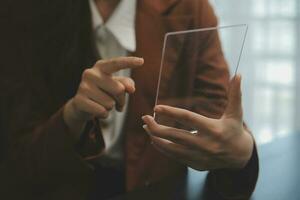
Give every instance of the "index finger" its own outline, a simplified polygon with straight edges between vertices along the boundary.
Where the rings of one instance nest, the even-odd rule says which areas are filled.
[[[154,110],[157,114],[165,116],[178,122],[183,125],[185,125],[191,128],[194,128],[202,130],[209,130],[209,127],[214,127],[214,123],[208,118],[204,116],[198,114],[184,109],[163,105],[157,105]]]
[[[121,70],[126,69],[133,69],[141,66],[144,64],[144,60],[143,58],[133,57],[118,57],[120,58],[115,58],[107,60],[101,60],[97,62],[95,66],[99,68],[102,72],[110,75]]]
[[[147,132],[153,136],[165,139],[173,142],[187,147],[191,147],[195,149],[198,149],[204,145],[205,145],[204,140],[203,142],[201,137],[196,136],[185,130],[175,128],[162,125],[158,124],[151,116],[143,116],[142,119],[146,125],[147,126],[143,126],[143,127]]]

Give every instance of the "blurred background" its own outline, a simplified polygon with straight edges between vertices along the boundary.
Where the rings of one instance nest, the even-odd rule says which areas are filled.
[[[300,51],[300,16],[300,0],[250,0],[246,1],[234,0],[211,0],[219,18],[220,25],[243,24],[245,23],[249,25],[249,30],[242,59],[239,70],[243,77],[243,92],[244,114],[245,120],[253,132],[259,145],[266,144],[291,134],[295,134],[300,128],[300,105],[296,102],[300,102],[300,83],[298,77],[300,77],[300,59],[299,55]],[[224,34],[223,38],[234,43],[235,38],[225,35]]]
[[[253,199],[270,199],[274,200],[291,199],[300,199],[300,195],[297,187],[300,183],[300,175],[298,167],[300,163],[299,155],[300,151],[300,102],[300,53],[300,0],[210,0],[218,16],[220,26],[224,26],[236,24],[248,24],[249,30],[242,58],[238,72],[242,74],[244,119],[256,138],[260,160],[260,174],[255,193],[254,192]],[[197,190],[193,186],[201,183],[198,178],[204,174],[190,170],[190,190]],[[222,39],[226,41],[226,44],[234,44],[238,42],[232,35],[220,32]]]

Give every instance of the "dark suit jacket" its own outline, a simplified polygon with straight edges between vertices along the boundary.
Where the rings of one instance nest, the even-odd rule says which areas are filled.
[[[84,199],[89,191],[94,173],[91,163],[100,156],[104,146],[101,134],[101,129],[96,122],[90,122],[79,142],[75,140],[63,121],[62,112],[64,103],[74,95],[79,84],[82,71],[96,62],[97,58],[92,36],[90,13],[87,0],[45,1],[24,4],[21,8],[9,4],[16,15],[12,18],[6,18],[8,40],[6,44],[7,63],[3,62],[1,85],[4,95],[1,99],[1,131],[7,145],[1,168],[1,195],[9,195],[10,199],[23,197],[23,199]],[[136,93],[130,97],[129,108],[124,128],[125,142],[124,146],[126,173],[126,185],[128,192],[147,183],[153,183],[170,176],[185,173],[186,167],[162,155],[152,147],[148,136],[142,128],[141,115],[152,114],[159,71],[164,36],[166,32],[216,26],[217,20],[207,0],[139,0],[136,19],[137,49],[132,55],[145,58],[145,64],[142,68],[133,70],[132,75],[137,87]],[[221,116],[227,103],[227,91],[229,79],[228,69],[222,53],[218,37],[217,34],[208,40],[204,51],[200,51],[196,57],[191,58],[194,64],[180,70],[176,64],[166,63],[161,85],[165,86],[161,91],[161,95],[170,96],[185,92],[189,93],[198,89],[200,90],[196,99],[189,105],[194,111],[207,116],[217,118]],[[255,148],[252,157],[246,168],[235,172],[227,169],[211,171],[208,177],[208,190],[218,199],[247,199],[254,189],[258,174],[258,162]],[[181,63],[187,52],[183,49],[192,49],[192,44],[177,40],[183,48],[174,47],[171,51],[178,56],[177,63]],[[181,84],[177,80],[181,75],[197,82],[188,82]],[[174,90],[166,89],[171,85]]]

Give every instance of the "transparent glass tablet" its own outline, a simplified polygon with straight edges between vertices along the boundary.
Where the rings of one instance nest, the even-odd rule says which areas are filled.
[[[211,118],[218,118],[223,114],[227,96],[228,85],[228,81],[237,73],[243,50],[248,29],[246,24],[218,27],[214,27],[192,30],[173,32],[167,33],[165,36],[158,84],[155,105],[166,105],[186,109]],[[154,118],[159,124],[186,129],[192,131],[193,127],[184,127],[176,122],[172,119],[164,117],[154,113]],[[223,38],[228,38],[229,35],[235,40],[223,40]]]

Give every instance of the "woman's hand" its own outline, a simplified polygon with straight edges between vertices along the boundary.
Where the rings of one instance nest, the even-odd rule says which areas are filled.
[[[236,76],[231,82],[229,94],[229,101],[224,114],[220,119],[211,119],[186,110],[167,106],[156,106],[155,109],[156,114],[171,118],[184,125],[197,130],[196,134],[183,130],[164,126],[156,123],[154,119],[150,116],[144,116],[143,119],[146,125],[144,127],[146,131],[150,134],[153,144],[159,151],[196,170],[210,170],[223,168],[232,169],[236,169],[243,168],[247,163],[251,157],[254,143],[252,136],[245,129],[243,125],[243,118],[241,102],[241,76]]]
[[[134,93],[135,89],[135,83],[130,77],[117,77],[112,74],[124,69],[131,69],[139,67],[143,65],[144,61],[142,58],[130,57],[121,57],[109,60],[100,60],[91,68],[85,70],[82,75],[82,79],[76,95],[65,105],[64,112],[64,118],[67,125],[75,131],[87,121],[95,117],[104,119],[108,117],[110,111],[115,107],[118,111],[122,111],[125,104],[125,93]]]

